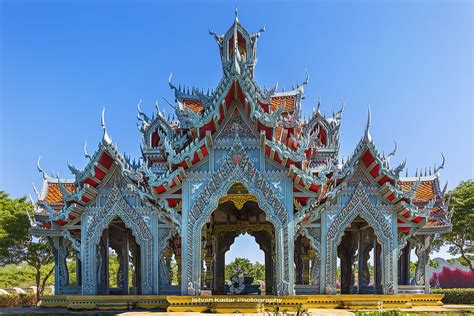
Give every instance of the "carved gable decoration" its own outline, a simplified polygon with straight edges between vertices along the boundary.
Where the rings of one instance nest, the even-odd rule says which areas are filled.
[[[254,128],[243,118],[239,110],[238,106],[234,106],[236,107],[231,108],[232,113],[228,113],[229,119],[222,127],[218,134],[217,138],[233,138],[237,134],[242,138],[256,138],[254,131],[253,133]]]

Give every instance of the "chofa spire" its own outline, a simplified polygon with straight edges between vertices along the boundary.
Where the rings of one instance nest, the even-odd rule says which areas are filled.
[[[371,117],[371,113],[370,104],[368,107],[368,113],[367,120],[365,128],[364,136],[363,140],[366,142],[371,142],[372,140],[371,134],[370,133]]]
[[[107,131],[105,123],[105,107],[103,107],[101,118],[101,124],[103,131],[103,135],[102,142],[105,144],[111,144],[112,142],[112,141]]]

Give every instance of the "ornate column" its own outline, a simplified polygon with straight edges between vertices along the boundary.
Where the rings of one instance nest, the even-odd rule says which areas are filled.
[[[303,271],[302,252],[302,248],[301,237],[295,240],[295,248],[294,253],[295,253],[294,257],[295,271],[295,283],[298,284],[303,284]]]
[[[81,286],[82,284],[82,263],[80,253],[76,253],[76,284],[77,286]]]
[[[359,232],[358,271],[358,290],[359,294],[373,293],[373,289],[369,289],[370,279],[370,271],[368,261],[370,258],[370,252],[373,248],[373,241],[374,237],[373,230],[366,229]]]
[[[66,263],[67,253],[67,248],[69,241],[63,237],[53,237],[53,248],[55,260],[54,259],[55,266],[54,270],[55,276],[55,294],[64,294],[64,288],[68,285],[69,281],[69,277]]]
[[[430,235],[425,235],[423,236],[415,236],[414,240],[416,244],[415,252],[418,258],[418,261],[416,266],[415,275],[415,281],[417,285],[425,286],[425,292],[426,294],[430,293],[429,276],[429,256],[431,249],[431,242],[434,236]]]
[[[341,265],[341,294],[348,294],[353,292],[353,287],[355,279],[353,268],[352,268],[356,258],[355,255],[358,248],[358,233],[354,232],[346,231],[338,248],[338,254],[340,259]]]
[[[410,257],[411,247],[410,242],[407,242],[407,244],[400,252],[398,264],[398,283],[401,285],[409,285],[410,281]]]
[[[271,249],[268,249],[264,252],[265,256],[265,291],[267,295],[273,293],[273,281],[272,283],[273,278],[272,271],[273,271],[272,262],[272,258]]]
[[[96,273],[97,275],[97,294],[108,294],[109,285],[108,274],[108,243],[109,245],[108,236],[108,229],[104,229],[102,236],[97,247]]]
[[[383,292],[382,285],[381,286],[382,280],[382,272],[381,267],[382,269],[381,256],[382,252],[381,245],[375,241],[375,249],[374,254],[375,258],[374,263],[374,271],[375,293],[378,294]]]
[[[311,274],[309,282],[309,284],[317,286],[316,287],[317,293],[320,293],[320,262],[321,262],[319,257],[314,249],[309,249],[309,250],[308,254],[311,261]]]

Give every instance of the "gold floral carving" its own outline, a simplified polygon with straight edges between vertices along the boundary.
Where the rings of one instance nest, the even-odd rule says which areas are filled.
[[[254,195],[248,194],[229,194],[231,195],[226,195],[222,197],[219,201],[220,204],[223,203],[230,201],[234,204],[237,209],[240,210],[242,209],[245,203],[249,201],[258,202],[256,197]]]

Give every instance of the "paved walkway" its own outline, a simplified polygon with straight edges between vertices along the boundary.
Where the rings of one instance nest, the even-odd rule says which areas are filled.
[[[46,314],[53,315],[76,314],[87,315],[110,315],[133,316],[139,315],[142,316],[150,315],[169,316],[181,316],[198,315],[201,313],[186,313],[176,312],[170,313],[157,310],[145,310],[141,309],[133,310],[121,310],[111,311],[95,310],[71,311],[65,308],[51,308],[29,307],[27,308],[0,308],[0,315],[8,314],[9,315]],[[400,310],[413,313],[422,312],[430,312],[436,314],[445,315],[449,313],[460,314],[474,313],[474,305],[446,305],[442,306],[416,306],[410,309],[402,309]],[[354,315],[354,313],[348,310],[338,309],[312,309],[307,312],[312,316],[325,315],[343,316]],[[208,314],[206,315],[232,316],[241,315],[243,314]],[[263,314],[244,314],[251,316],[260,316]]]

